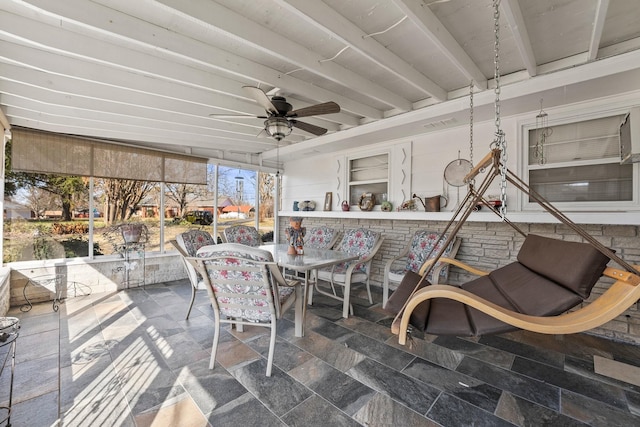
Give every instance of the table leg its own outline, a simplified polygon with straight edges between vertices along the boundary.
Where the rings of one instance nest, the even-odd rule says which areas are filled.
[[[304,336],[304,325],[306,301],[306,283],[303,285],[297,285],[295,288],[296,295],[295,308],[295,336],[300,337]]]
[[[303,337],[304,333],[304,321],[306,318],[307,304],[307,300],[309,292],[309,283],[308,281],[309,271],[305,271],[304,285],[303,302],[303,315],[302,334]]]

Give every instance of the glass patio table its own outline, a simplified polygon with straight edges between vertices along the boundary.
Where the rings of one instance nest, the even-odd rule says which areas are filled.
[[[327,249],[304,248],[304,254],[300,255],[292,255],[287,253],[289,244],[266,244],[259,247],[272,253],[274,261],[282,268],[304,273],[304,286],[302,294],[297,296],[295,315],[295,336],[300,337],[304,335],[304,320],[306,312],[306,303],[308,296],[308,279],[310,271],[340,263],[357,259],[358,256],[339,251]]]

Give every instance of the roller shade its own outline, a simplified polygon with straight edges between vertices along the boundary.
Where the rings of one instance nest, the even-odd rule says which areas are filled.
[[[102,178],[111,178],[187,184],[206,184],[207,170],[207,160],[198,157],[169,153],[148,149],[98,141],[67,135],[22,128],[12,127],[12,169],[15,171],[64,175],[90,176]]]

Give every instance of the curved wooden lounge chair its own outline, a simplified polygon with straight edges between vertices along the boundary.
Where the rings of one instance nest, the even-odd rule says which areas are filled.
[[[587,243],[564,241],[525,234],[503,215],[503,220],[526,238],[515,262],[489,273],[472,268],[456,260],[442,257],[440,253],[425,264],[418,275],[409,275],[403,295],[410,295],[404,303],[394,302],[396,317],[392,326],[392,332],[399,334],[399,344],[406,344],[409,324],[430,334],[468,336],[494,334],[520,329],[549,334],[565,334],[583,332],[606,323],[623,313],[640,299],[640,266],[629,264],[588,234],[507,169],[506,180],[538,202],[543,208],[582,237]],[[469,183],[482,168],[491,166],[489,173],[477,190],[471,184],[469,193],[445,229],[445,233],[460,213],[461,216],[449,238],[455,235],[471,212],[471,207],[484,200],[482,196],[493,179],[500,175],[499,150],[493,150],[464,179]],[[444,285],[430,285],[423,279],[435,262],[448,263],[482,276],[459,287]],[[567,311],[583,303],[589,296],[592,288],[603,275],[616,281],[594,301],[574,311]],[[625,270],[605,266],[611,259]]]
[[[414,309],[422,302],[435,298],[445,298],[465,304],[512,326],[516,329],[523,329],[535,332],[549,334],[569,334],[583,332],[599,326],[619,316],[640,299],[640,276],[621,270],[612,268],[606,268],[603,275],[616,280],[605,293],[585,307],[575,311],[556,316],[531,316],[506,309],[494,303],[460,288],[448,285],[433,285],[416,293],[406,306],[399,325],[399,344],[404,345],[406,341],[409,320]],[[441,258],[442,263],[448,261]]]
[[[586,243],[569,242],[529,235],[518,255],[518,261],[489,273],[472,268],[455,259],[441,258],[439,262],[450,263],[482,277],[459,287],[444,285],[427,285],[413,294],[405,308],[398,326],[400,344],[405,344],[407,330],[410,322],[427,333],[442,335],[458,335],[465,336],[501,333],[520,328],[546,334],[564,334],[582,332],[603,324],[620,315],[640,298],[640,277],[632,273],[605,266],[608,259]],[[584,307],[572,312],[565,312],[582,303],[589,295],[592,288],[602,275],[617,280],[602,296]]]

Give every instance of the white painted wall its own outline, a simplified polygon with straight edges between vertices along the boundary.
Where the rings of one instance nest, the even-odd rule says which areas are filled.
[[[442,194],[444,190],[448,191],[450,200],[444,211],[452,211],[456,204],[457,192],[455,187],[446,186],[443,177],[445,167],[452,161],[458,158],[458,149],[462,158],[469,159],[469,124],[464,124],[457,127],[423,134],[409,139],[390,141],[368,147],[338,152],[328,155],[310,156],[301,161],[285,163],[283,185],[283,214],[290,212],[294,201],[313,200],[317,203],[316,210],[322,210],[325,192],[333,191],[333,211],[340,211],[339,198],[336,193],[338,176],[342,179],[342,171],[337,171],[338,159],[367,153],[411,141],[412,147],[411,172],[411,192],[423,197]],[[550,124],[585,119],[594,115],[619,113],[640,104],[640,90],[621,95],[592,100],[545,110],[550,116]],[[535,115],[540,111],[537,104],[530,112],[516,116],[501,117],[501,128],[505,133],[507,141],[508,168],[523,178],[523,126],[535,126]],[[490,145],[494,138],[496,128],[493,117],[489,120],[474,123],[474,164],[480,161],[490,150]],[[508,211],[519,212],[523,210],[521,194],[514,188],[508,185],[507,196]],[[391,193],[389,199],[395,207],[402,203],[402,195]],[[606,224],[609,219],[605,212],[594,216],[599,223]],[[497,179],[487,194],[500,194]],[[466,193],[466,188],[460,190],[461,199]]]

